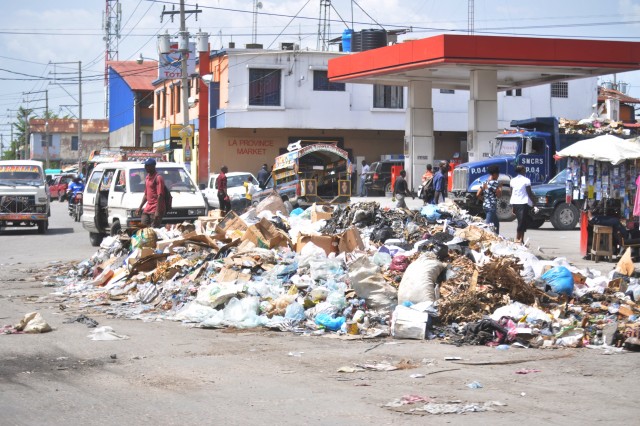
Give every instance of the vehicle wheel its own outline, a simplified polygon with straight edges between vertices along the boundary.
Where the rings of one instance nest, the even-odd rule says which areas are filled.
[[[393,191],[391,183],[390,182],[385,185],[385,189],[384,190],[385,194],[388,193],[392,193]]]
[[[510,194],[503,194],[497,201],[497,214],[499,221],[504,222],[509,222],[515,219],[510,202]]]
[[[76,205],[75,210],[75,214],[74,218],[76,222],[80,222],[80,221],[82,214],[82,205]]]
[[[103,235],[98,233],[94,233],[90,232],[89,235],[90,242],[93,247],[99,247],[103,239]]]
[[[531,219],[530,222],[527,227],[529,229],[538,229],[545,223],[545,219]]]
[[[59,203],[60,202],[64,202],[65,198],[65,194],[63,193],[59,193],[57,198],[58,198]]]
[[[37,223],[38,233],[41,234],[45,234],[48,228],[48,221],[41,221]]]
[[[121,226],[119,221],[114,221],[110,229],[110,236],[116,236],[120,234],[121,230]]]
[[[566,203],[562,203],[556,207],[551,217],[551,223],[555,229],[562,230],[570,230],[575,228],[579,220],[580,215],[578,209],[574,205]]]

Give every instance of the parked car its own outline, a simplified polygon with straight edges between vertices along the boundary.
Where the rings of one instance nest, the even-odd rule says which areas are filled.
[[[580,214],[579,208],[572,203],[566,203],[566,181],[568,169],[564,169],[554,177],[547,184],[533,185],[532,190],[536,198],[535,206],[539,211],[533,215],[534,222],[532,227],[536,228],[541,226],[545,221],[549,220],[555,229],[566,230],[574,229],[579,222]]]
[[[393,191],[391,184],[391,166],[400,166],[404,169],[404,160],[384,160],[377,162],[373,162],[370,167],[370,171],[366,174],[365,181],[365,185],[367,186],[367,190],[370,195],[372,191],[382,193],[389,193]]]
[[[244,199],[246,199],[246,190],[244,184],[250,175],[252,178],[257,190],[258,181],[252,173],[246,172],[230,172],[226,174],[227,178],[227,192],[230,198],[232,205],[232,209],[236,210],[235,205],[238,204],[244,204]],[[203,191],[207,200],[208,204],[211,209],[219,209],[220,207],[217,195],[216,182],[219,174],[210,174],[208,182],[206,187]]]
[[[53,179],[49,187],[50,193],[50,200],[56,199],[61,202],[65,199],[66,195],[66,191],[68,186],[76,176],[72,174],[64,174],[58,176]]]
[[[90,242],[94,246],[98,246],[106,235],[116,235],[123,229],[137,229],[140,225],[141,218],[136,214],[144,195],[146,173],[143,164],[139,162],[113,162],[98,164],[92,171],[88,179],[83,196],[83,212],[81,218],[82,225],[89,233]],[[207,213],[206,199],[182,164],[167,162],[157,162],[156,171],[162,176],[172,195],[172,208],[166,212],[162,220],[163,224],[193,221]]]
[[[18,227],[37,226],[38,233],[45,234],[49,226],[50,208],[48,190],[45,179],[42,162],[27,160],[5,160],[0,162],[0,230],[6,226]]]

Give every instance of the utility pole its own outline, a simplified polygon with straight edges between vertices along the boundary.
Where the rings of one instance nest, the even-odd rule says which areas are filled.
[[[14,124],[15,123],[11,122],[11,143],[13,148],[14,154],[14,159],[17,159],[17,143],[13,140],[14,138],[13,132]]]
[[[83,137],[82,123],[82,61],[73,61],[71,62],[57,62],[52,65],[77,64],[78,68],[78,100],[77,98],[79,112],[78,113],[78,173],[82,173],[82,135]],[[59,74],[75,74],[75,72],[67,72]],[[73,97],[65,88],[65,92],[73,98]],[[56,83],[59,85],[61,83]],[[54,79],[55,82],[55,76]]]
[[[186,13],[194,13],[197,21],[197,14],[203,12],[198,9],[185,11],[185,0],[180,0],[180,6],[179,10],[180,24],[178,48],[181,55],[181,73],[182,99],[183,121],[183,133],[184,143],[183,150],[185,155],[184,159],[186,163],[191,161],[190,154],[191,148],[190,139],[193,135],[189,126],[189,77],[187,73],[187,63],[189,51],[189,34],[186,29]],[[163,11],[162,15],[169,15],[173,18],[177,11]]]
[[[2,159],[4,154],[4,138],[3,140],[4,134],[0,134],[0,159]]]
[[[82,115],[82,73],[81,68],[82,62],[78,60],[78,94],[78,106],[79,110],[78,119],[78,175],[82,174],[84,175],[82,168],[82,139],[83,133],[82,126],[83,128]]]
[[[29,133],[30,129],[29,118],[28,119],[29,113],[25,108],[24,113],[25,131],[24,133],[25,137],[24,146],[24,155],[23,159],[29,159]]]
[[[49,139],[48,135],[49,133],[47,128],[48,124],[47,118],[49,114],[49,90],[45,89],[46,90],[37,90],[30,92],[23,92],[22,95],[32,95],[38,93],[44,93],[44,99],[45,103],[44,112],[43,119],[44,117],[44,148],[45,168],[49,169]],[[27,120],[25,128],[29,128],[29,123]],[[29,139],[27,137],[27,144],[29,143]],[[25,155],[27,151],[25,144]],[[26,132],[27,136],[30,133]]]
[[[50,158],[49,145],[48,122],[49,117],[48,98],[48,90],[45,90],[45,107],[44,120],[45,132],[44,136],[45,142],[45,169],[50,169]]]

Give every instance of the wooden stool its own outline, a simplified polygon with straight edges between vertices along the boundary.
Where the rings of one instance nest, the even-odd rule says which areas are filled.
[[[598,262],[598,257],[603,256],[608,257],[608,260],[612,260],[613,256],[613,230],[611,226],[593,225],[593,237],[591,250],[590,252],[592,259]]]

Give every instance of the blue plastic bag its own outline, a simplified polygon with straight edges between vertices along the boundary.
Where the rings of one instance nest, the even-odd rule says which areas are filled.
[[[421,208],[421,215],[427,218],[428,221],[432,221],[433,222],[440,218],[441,216],[437,209],[437,206],[432,204],[428,204]]]
[[[315,321],[316,324],[323,326],[327,329],[332,331],[336,331],[340,330],[342,326],[345,322],[345,317],[341,317],[333,318],[328,314],[324,313],[321,313],[316,316]]]
[[[564,266],[556,266],[543,274],[541,278],[550,286],[553,292],[560,294],[564,294],[568,296],[572,295],[574,287],[574,281],[572,273]]]
[[[285,318],[300,321],[305,319],[305,314],[303,306],[296,302],[293,302],[287,306],[285,313]]]
[[[290,216],[294,216],[293,217],[301,215],[304,211],[303,209],[298,207],[298,208],[295,209],[291,211]]]

